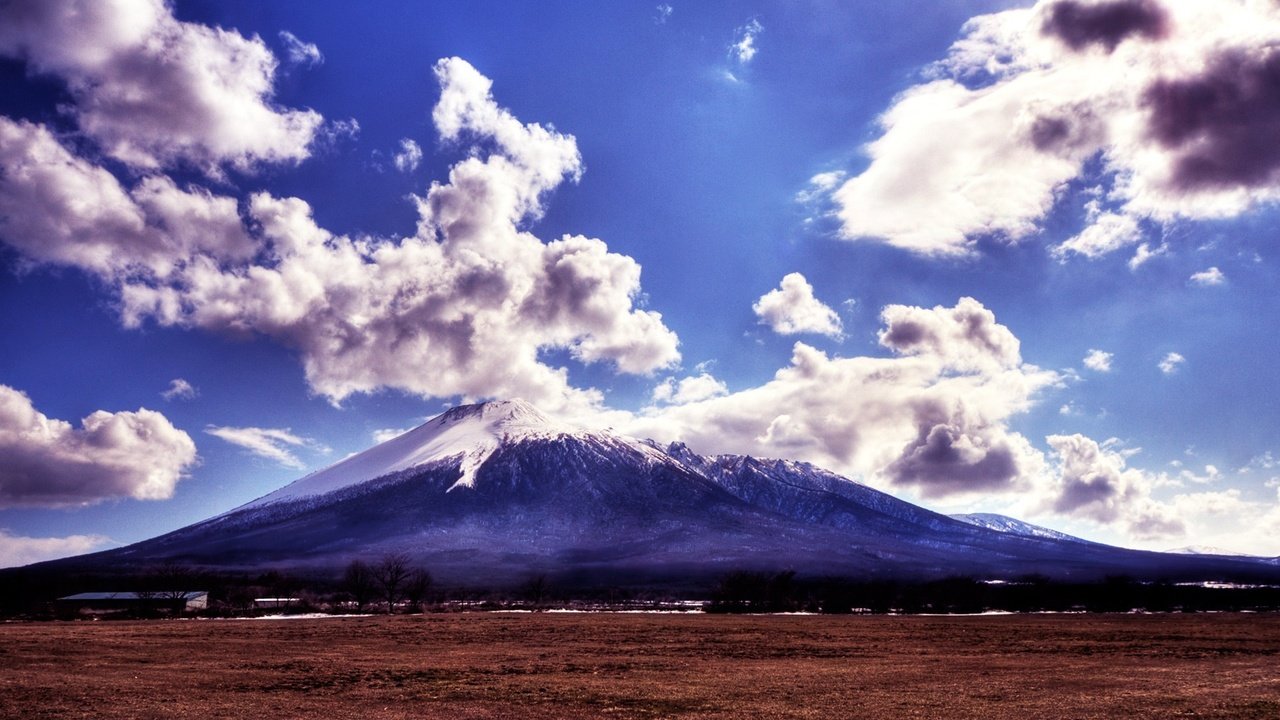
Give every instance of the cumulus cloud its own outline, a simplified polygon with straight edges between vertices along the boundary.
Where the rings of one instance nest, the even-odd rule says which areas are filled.
[[[169,274],[191,254],[212,253],[231,259],[246,258],[254,252],[254,244],[242,224],[235,199],[215,196],[201,188],[183,189],[164,176],[147,177],[128,191],[107,171],[71,153],[47,128],[27,122],[0,118],[0,236],[33,262],[76,266],[112,279],[139,272]]]
[[[20,0],[0,5],[0,54],[26,61],[29,71],[62,77],[75,102],[67,109],[75,118],[81,131],[96,141],[107,155],[138,168],[152,169],[184,162],[216,175],[223,163],[248,171],[263,162],[297,161],[306,158],[322,119],[318,112],[277,107],[272,97],[276,60],[260,37],[247,38],[234,31],[178,21],[163,0],[106,0],[97,3],[78,0]]]
[[[1073,50],[1080,51],[1096,45],[1111,53],[1123,40],[1131,37],[1160,38],[1167,32],[1169,23],[1167,14],[1161,5],[1153,0],[1112,0],[1108,2],[1081,2],[1077,0],[1059,0],[1048,5],[1041,29],[1045,35],[1056,37]]]
[[[730,394],[651,410],[620,425],[626,432],[666,440],[682,440],[704,452],[733,452],[807,460],[873,483],[914,490],[930,498],[1024,489],[1040,471],[1044,459],[1025,438],[1009,429],[1008,419],[1028,409],[1039,392],[1060,382],[1059,375],[1022,362],[1016,338],[976,301],[965,298],[954,307],[918,308],[891,305],[883,311],[880,342],[898,357],[832,357],[803,343],[795,343],[791,362],[765,384]]]
[[[764,29],[762,25],[758,20],[753,18],[745,25],[737,29],[735,42],[729,47],[730,55],[739,63],[744,65],[752,61],[757,53],[756,39]]]
[[[169,387],[160,393],[165,400],[188,400],[196,398],[199,394],[198,390],[186,380],[181,378],[177,378],[170,381]]]
[[[285,56],[290,64],[312,67],[323,63],[324,57],[316,44],[303,42],[289,31],[280,31],[279,37],[285,48]]]
[[[1167,375],[1171,375],[1179,371],[1186,361],[1185,357],[1176,352],[1169,352],[1158,362],[1158,367],[1163,374]]]
[[[0,527],[0,568],[16,567],[43,561],[87,553],[101,548],[112,541],[103,535],[73,535],[65,537],[32,537],[17,535],[6,529]]]
[[[761,322],[780,334],[787,335],[805,333],[813,333],[836,337],[842,334],[842,324],[836,312],[816,298],[812,287],[801,273],[793,272],[783,277],[779,288],[769,291],[751,306]]]
[[[411,172],[417,169],[423,158],[423,152],[420,146],[411,139],[405,138],[400,140],[399,150],[393,157],[393,162],[398,171],[405,172]]]
[[[681,404],[700,401],[729,394],[726,383],[703,371],[700,375],[684,377],[677,381],[673,378],[668,378],[654,388],[651,399],[656,403]]]
[[[1097,214],[1080,233],[1053,247],[1051,252],[1058,259],[1064,261],[1074,254],[1092,259],[1106,255],[1124,247],[1138,243],[1142,236],[1141,228],[1136,218],[1130,215],[1107,212]],[[1146,260],[1136,261],[1135,267]]]
[[[1093,371],[1103,373],[1111,372],[1111,364],[1114,354],[1096,349],[1090,349],[1083,361],[1084,366]]]
[[[311,439],[296,435],[288,429],[247,427],[209,426],[205,432],[249,451],[253,454],[292,469],[305,469],[306,464],[296,456],[291,448],[309,448],[324,451],[328,449]]]
[[[112,498],[130,497],[147,501],[172,497],[176,483],[196,461],[196,448],[189,435],[173,426],[161,413],[145,409],[112,413],[99,410],[85,417],[78,428],[65,421],[50,418],[39,412],[25,393],[0,384],[0,507],[85,505]]]
[[[937,306],[931,309],[900,305],[889,305],[881,312],[885,327],[879,334],[880,344],[904,355],[933,358],[961,370],[1015,369],[1021,362],[1020,343],[1008,328],[996,322],[994,314],[975,299],[964,296],[951,308]]]
[[[612,253],[600,239],[569,235],[546,243],[522,228],[542,214],[546,195],[565,179],[577,180],[583,168],[574,138],[532,123],[523,124],[493,100],[490,81],[461,59],[452,58],[436,64],[442,94],[432,114],[443,139],[466,153],[443,182],[436,182],[416,201],[420,217],[417,235],[403,238],[340,237],[317,225],[306,202],[257,192],[242,204],[197,187],[181,187],[165,176],[148,176],[131,188],[71,150],[43,126],[0,118],[0,235],[30,262],[80,267],[117,287],[124,325],[158,324],[266,336],[298,350],[311,388],[336,403],[354,393],[393,387],[428,397],[526,397],[549,408],[598,406],[602,394],[569,386],[566,370],[542,361],[544,350],[562,348],[582,362],[608,362],[624,373],[648,374],[678,362],[677,339],[656,312],[638,308],[640,267],[632,258]]]
[[[925,256],[969,255],[978,237],[991,236],[1014,241],[1037,234],[1042,220],[1072,181],[1102,182],[1104,191],[1078,234],[1053,249],[1061,260],[1073,254],[1095,257],[1140,243],[1143,221],[1159,224],[1177,220],[1228,217],[1280,198],[1280,151],[1272,141],[1280,127],[1280,49],[1280,16],[1270,4],[1248,0],[1188,0],[1176,3],[1153,0],[1042,0],[1033,7],[971,18],[946,58],[931,68],[928,79],[901,94],[880,119],[882,134],[865,148],[871,164],[832,193],[846,238],[874,238]]]
[[[1055,492],[1052,501],[1052,510],[1059,514],[1085,518],[1104,524],[1121,523],[1132,536],[1141,539],[1175,537],[1185,533],[1185,526],[1173,509],[1151,499],[1152,480],[1139,470],[1128,468],[1124,454],[1106,447],[1082,435],[1051,435],[1046,439],[1056,460]]]
[[[1197,272],[1191,275],[1189,279],[1191,283],[1204,287],[1222,285],[1227,281],[1225,275],[1218,267],[1214,266],[1202,271]]]

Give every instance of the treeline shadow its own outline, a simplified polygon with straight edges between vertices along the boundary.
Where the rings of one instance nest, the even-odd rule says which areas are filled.
[[[772,572],[738,571],[725,574],[716,585],[704,610],[711,613],[757,613],[806,612],[836,614],[865,613],[937,613],[966,614],[996,611],[1016,612],[1130,612],[1280,611],[1280,587],[1271,586],[1136,580],[1126,576],[1112,576],[1095,582],[1063,582],[1034,574],[1007,581],[987,581],[966,577],[954,577],[931,581],[863,580],[847,578],[799,579],[793,571]]]

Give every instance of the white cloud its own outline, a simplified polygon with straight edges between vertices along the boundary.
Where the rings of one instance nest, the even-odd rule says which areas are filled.
[[[837,313],[814,296],[813,289],[801,273],[793,272],[783,277],[780,288],[769,291],[751,306],[761,322],[780,334],[787,335],[803,333],[815,333],[838,338],[842,333],[842,324]]]
[[[398,171],[405,172],[411,172],[417,169],[423,158],[423,152],[420,146],[411,139],[405,138],[400,140],[400,149],[393,157],[393,162]]]
[[[828,199],[831,193],[847,175],[842,171],[829,171],[816,174],[809,179],[807,187],[796,194],[795,201],[804,204],[815,204]]]
[[[374,444],[379,444],[395,438],[415,428],[407,427],[405,428],[383,428],[374,430],[371,435]]]
[[[765,30],[759,20],[753,18],[745,25],[736,30],[736,40],[729,48],[731,56],[736,59],[738,63],[745,65],[753,60],[757,53],[756,38]]]
[[[640,266],[631,258],[610,252],[602,240],[572,235],[544,243],[522,227],[542,214],[545,195],[565,179],[576,179],[583,169],[574,137],[519,121],[492,99],[489,80],[456,57],[435,66],[443,90],[432,115],[444,139],[471,150],[451,171],[447,183],[435,182],[417,202],[420,218],[417,236],[390,239],[337,236],[316,225],[305,201],[254,193],[243,206],[199,188],[181,188],[164,176],[149,176],[128,190],[101,168],[73,154],[44,127],[0,118],[0,234],[29,261],[80,267],[105,279],[119,290],[122,319],[128,327],[145,323],[264,335],[299,350],[311,389],[337,403],[351,394],[392,387],[429,397],[524,397],[550,408],[598,406],[603,395],[569,386],[566,370],[541,361],[544,349],[563,348],[582,362],[610,362],[622,373],[647,374],[678,362],[677,338],[654,311],[638,309]]]
[[[791,363],[762,386],[704,400],[650,409],[638,417],[610,419],[614,425],[631,434],[663,440],[682,440],[701,452],[729,452],[807,460],[869,482],[915,491],[932,498],[1023,489],[1040,473],[1044,458],[1020,435],[1009,430],[1008,419],[1028,409],[1038,392],[1059,382],[1059,375],[1022,363],[1016,338],[978,303],[966,297],[954,307],[929,309],[892,306],[885,308],[881,344],[899,354],[899,358],[833,357],[802,343],[795,343]]]
[[[1153,258],[1166,254],[1168,250],[1167,244],[1162,244],[1153,250],[1148,243],[1141,243],[1133,256],[1128,262],[1128,266],[1131,271],[1135,271],[1141,266]]]
[[[674,9],[672,5],[668,3],[661,3],[656,8],[656,14],[654,18],[655,24],[662,25],[668,21],[674,12]]]
[[[1111,213],[1100,213],[1079,234],[1052,248],[1053,255],[1064,262],[1070,254],[1077,254],[1092,259],[1111,253],[1123,247],[1138,243],[1142,236],[1138,222],[1132,215]]]
[[[1111,353],[1096,349],[1090,349],[1082,362],[1088,368],[1096,372],[1103,373],[1111,372],[1111,363],[1114,356]]]
[[[291,64],[312,67],[322,64],[324,60],[323,55],[315,43],[305,43],[288,31],[280,31],[279,37],[285,48],[286,58]]]
[[[99,535],[73,535],[65,537],[31,537],[16,535],[4,528],[0,528],[0,568],[16,567],[44,561],[87,553],[101,548],[112,542],[109,538]]]
[[[933,358],[955,368],[972,371],[1013,368],[1021,365],[1020,342],[1008,328],[996,322],[994,314],[975,299],[964,296],[951,308],[936,306],[931,309],[900,305],[886,305],[881,316],[886,326],[878,335],[881,344],[903,355]]]
[[[1214,266],[1202,271],[1192,274],[1189,279],[1191,283],[1204,287],[1223,285],[1226,281],[1226,277],[1218,267]]]
[[[160,393],[165,400],[189,400],[198,397],[199,393],[197,389],[187,381],[181,378],[177,378],[170,381],[169,387]]]
[[[1106,185],[1082,232],[1054,249],[1059,258],[1072,253],[1095,257],[1140,241],[1139,219],[1159,224],[1181,219],[1229,217],[1280,198],[1280,151],[1271,151],[1280,113],[1264,89],[1280,51],[1280,16],[1269,3],[1246,0],[1186,0],[1169,4],[1152,0],[1042,0],[1033,7],[971,18],[945,60],[933,67],[930,79],[903,92],[880,119],[882,134],[865,148],[871,164],[833,193],[845,237],[876,239],[926,256],[969,255],[977,238],[990,235],[1013,241],[1032,236],[1071,180],[1101,178]]]
[[[291,448],[308,448],[324,452],[328,449],[311,439],[296,435],[288,429],[247,427],[210,426],[206,429],[206,433],[248,450],[253,454],[292,469],[305,469],[306,464],[296,456]]]
[[[65,421],[50,418],[37,411],[26,394],[0,384],[0,507],[85,505],[111,498],[130,497],[142,500],[170,499],[179,480],[196,461],[196,448],[189,435],[173,426],[161,413],[145,409],[112,413],[100,410],[84,417],[78,429]]]
[[[1185,357],[1176,352],[1168,352],[1161,360],[1158,364],[1158,367],[1163,374],[1167,375],[1171,375],[1175,373],[1184,365],[1186,361]]]
[[[31,261],[76,266],[111,279],[142,273],[170,273],[191,254],[215,253],[229,259],[244,259],[254,253],[254,243],[243,227],[234,198],[217,197],[200,188],[183,190],[165,176],[148,176],[128,192],[110,173],[69,152],[44,126],[0,117],[0,224],[0,236]]]
[[[717,379],[708,373],[703,372],[698,375],[686,377],[677,381],[673,378],[668,378],[654,388],[652,395],[652,399],[655,403],[682,404],[699,401],[728,394],[728,389],[724,382]]]
[[[1131,536],[1141,539],[1177,537],[1185,533],[1185,527],[1174,510],[1151,499],[1152,480],[1139,470],[1126,467],[1125,455],[1082,435],[1050,435],[1047,440],[1057,461],[1051,503],[1053,512],[1063,515],[1086,518],[1102,524],[1122,524]]]
[[[279,108],[272,99],[276,60],[260,37],[247,38],[234,31],[177,21],[162,0],[108,0],[86,3],[75,0],[49,0],[37,3],[9,3],[0,8],[0,54],[25,60],[31,71],[63,78],[75,103],[69,107],[83,133],[94,139],[107,155],[138,168],[151,169],[185,162],[216,176],[224,162],[245,171],[263,163],[304,160],[323,118],[314,111]]]

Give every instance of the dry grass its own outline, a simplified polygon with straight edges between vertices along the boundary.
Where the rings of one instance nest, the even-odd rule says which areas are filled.
[[[1280,615],[891,617],[463,614],[326,620],[93,622],[0,626],[0,718],[416,718],[751,717],[774,718],[1052,718],[1183,717],[1280,718]]]

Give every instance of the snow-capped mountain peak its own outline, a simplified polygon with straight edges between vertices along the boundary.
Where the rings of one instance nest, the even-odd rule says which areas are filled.
[[[514,399],[454,407],[422,425],[383,443],[305,476],[240,508],[258,507],[282,501],[324,494],[403,470],[447,459],[459,459],[461,475],[453,488],[473,486],[478,467],[502,445],[530,439],[549,439],[583,432],[581,428],[549,418],[529,403]]]

